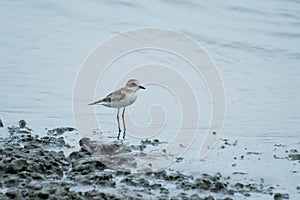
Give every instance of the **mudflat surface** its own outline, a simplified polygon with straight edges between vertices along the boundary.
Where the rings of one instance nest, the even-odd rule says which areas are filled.
[[[106,159],[110,159],[124,151],[128,152],[147,155],[147,148],[160,145],[160,140],[145,140],[136,145],[130,145],[120,142],[102,144],[98,144],[87,138],[81,138],[77,147],[71,145],[64,140],[64,135],[77,133],[72,127],[65,127],[48,130],[47,135],[41,136],[34,134],[31,129],[27,127],[25,121],[21,120],[18,125],[7,127],[7,135],[0,138],[1,147],[0,168],[0,199],[31,199],[35,198],[42,199],[159,199],[265,199],[290,199],[290,194],[282,191],[281,186],[285,184],[281,182],[275,184],[266,182],[263,177],[257,177],[253,180],[246,178],[236,181],[235,175],[243,177],[244,173],[238,171],[238,160],[246,160],[253,156],[260,159],[261,152],[249,151],[239,157],[235,157],[232,166],[236,168],[236,172],[229,176],[221,172],[211,173],[203,173],[199,172],[193,175],[187,172],[170,169],[151,170],[151,168],[143,172],[135,173],[129,170],[125,170],[127,164],[134,165],[134,159],[126,154],[122,156],[123,169],[114,169],[96,156],[97,154],[107,155]],[[283,163],[290,162],[295,166],[299,166],[300,154],[297,149],[287,150],[289,148],[278,145],[273,148],[283,150],[283,155],[275,154],[273,159]],[[231,143],[226,139],[220,148],[224,150],[237,147],[237,141]],[[294,185],[294,192],[300,194],[300,185]],[[184,161],[183,157],[173,161],[179,163]],[[95,155],[96,148],[101,149]],[[298,174],[298,170],[292,173]]]

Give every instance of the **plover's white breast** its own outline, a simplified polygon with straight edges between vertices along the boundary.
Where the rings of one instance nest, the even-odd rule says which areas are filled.
[[[110,107],[115,108],[120,108],[128,106],[132,104],[136,101],[137,97],[136,93],[134,92],[129,92],[131,93],[126,93],[126,95],[121,99],[117,101],[112,101]]]

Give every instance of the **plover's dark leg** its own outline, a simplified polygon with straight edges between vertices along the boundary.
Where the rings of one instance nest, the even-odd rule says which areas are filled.
[[[123,138],[124,140],[125,136],[126,129],[124,117],[125,111],[125,106],[122,113],[123,126],[124,130],[123,134]]]
[[[118,128],[119,130],[117,139],[119,139],[121,131],[119,119],[119,113],[120,109],[118,109],[117,116]]]

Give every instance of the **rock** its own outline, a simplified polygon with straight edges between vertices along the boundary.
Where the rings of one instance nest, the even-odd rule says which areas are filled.
[[[190,199],[193,200],[202,200],[202,198],[197,195],[199,194],[194,194],[190,196]]]
[[[294,153],[293,154],[289,154],[289,155],[290,160],[294,160],[292,161],[296,160],[300,160],[300,154]]]
[[[245,198],[246,197],[250,197],[252,195],[249,193],[244,193]]]
[[[18,158],[20,159],[16,159],[11,162],[11,165],[14,165],[12,166],[16,169],[14,170],[21,171],[23,169],[27,168],[28,166],[27,160],[26,160],[23,158]]]
[[[156,178],[167,180],[168,178],[167,172],[164,170],[156,172],[154,174]]]
[[[30,150],[38,148],[39,148],[41,147],[37,144],[30,143],[25,145],[24,144],[24,149]]]
[[[25,128],[27,123],[26,122],[26,121],[22,119],[22,120],[19,121],[19,127],[21,128]]]
[[[116,176],[126,176],[130,174],[132,172],[129,171],[117,170],[115,173]]]
[[[90,138],[83,138],[79,140],[79,144],[82,149],[82,151],[85,151],[91,153],[95,152],[96,148],[97,148],[97,144],[91,141]]]
[[[28,188],[36,190],[40,190],[44,187],[40,184],[38,183],[30,183],[26,185]]]
[[[4,127],[3,121],[0,119],[0,128]]]
[[[47,135],[57,136],[60,135],[64,134],[66,132],[71,132],[77,129],[70,127],[59,127],[61,128],[56,128],[49,130],[48,129]]]
[[[12,190],[10,190],[6,192],[5,195],[11,199],[19,199],[19,195],[18,191]]]
[[[163,194],[169,194],[170,193],[169,190],[163,187],[161,188],[160,189],[160,193]]]
[[[160,143],[161,142],[157,139],[152,140],[152,141],[148,139],[144,140],[141,140],[141,144],[143,145],[147,145],[158,146]]]
[[[162,187],[162,185],[158,183],[153,183],[155,184],[150,185],[150,188],[155,190],[156,189],[161,189]]]
[[[231,189],[229,190],[228,191],[229,196],[230,195],[234,195],[235,193],[235,191]]]
[[[278,200],[289,199],[289,194],[285,193],[277,193],[275,194],[274,195],[274,200]]]
[[[244,187],[245,186],[241,183],[236,183],[235,186],[236,188],[243,189]]]
[[[212,186],[213,184],[210,180],[206,179],[196,178],[198,179],[195,179],[196,188],[197,188],[205,190],[209,190]]]
[[[6,186],[6,187],[10,188],[8,187],[17,187],[19,184],[19,180],[15,178],[10,178],[12,179],[5,180],[4,183]]]
[[[73,152],[69,155],[68,159],[71,160],[78,160],[87,156],[90,155],[88,152],[84,151],[75,151],[77,152]]]
[[[48,199],[50,195],[50,194],[44,191],[36,193],[36,196],[40,198],[41,199]]]
[[[2,162],[4,161],[0,161],[0,176],[6,173],[6,164],[4,163]]]
[[[92,184],[100,185],[108,187],[113,187],[117,184],[113,181],[112,182],[113,177],[112,174],[108,173],[102,173],[104,174],[99,174],[90,176],[89,181]]]
[[[45,177],[41,174],[35,172],[31,172],[33,173],[30,173],[30,177],[31,177],[35,180],[45,180]]]
[[[203,200],[214,200],[216,199],[212,196],[210,195],[208,196],[203,198]]]
[[[32,177],[30,176],[30,172],[26,171],[22,171],[18,173],[19,178],[24,179],[30,182],[31,180],[32,182]]]
[[[72,172],[81,173],[79,174],[85,175],[95,171],[95,170],[99,170],[101,171],[105,169],[106,167],[103,163],[97,160],[85,160],[80,162],[75,163],[73,163],[77,165],[73,166]]]
[[[215,182],[213,189],[212,187],[211,190],[211,191],[215,192],[219,192],[227,188],[227,185],[226,184],[219,181]]]

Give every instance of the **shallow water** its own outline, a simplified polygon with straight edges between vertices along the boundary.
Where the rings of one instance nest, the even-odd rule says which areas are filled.
[[[285,161],[280,164],[273,157],[275,144],[288,145],[287,149],[299,148],[300,114],[299,65],[300,53],[300,2],[296,0],[273,0],[262,3],[258,1],[241,2],[237,1],[211,1],[207,2],[187,1],[183,3],[178,1],[171,2],[160,0],[149,3],[126,1],[115,3],[108,1],[99,2],[95,1],[82,2],[52,1],[0,1],[1,20],[0,39],[0,90],[2,95],[0,99],[0,117],[6,126],[14,124],[21,118],[26,119],[35,131],[44,133],[46,128],[62,126],[75,126],[73,119],[72,102],[73,85],[81,63],[95,46],[114,34],[131,29],[146,27],[158,27],[176,30],[189,36],[203,46],[216,64],[223,79],[227,97],[226,118],[222,138],[228,138],[232,141],[238,140],[238,145],[225,153],[219,147],[204,161],[199,161],[194,156],[198,151],[210,118],[210,98],[203,81],[196,76],[190,66],[175,56],[156,51],[141,51],[122,57],[111,66],[99,83],[95,97],[101,98],[114,89],[117,80],[133,66],[154,62],[172,66],[189,79],[197,95],[200,113],[200,125],[197,138],[182,162],[172,166],[193,173],[203,170],[231,174],[232,157],[245,153],[244,149],[262,152],[260,162],[252,154],[247,162],[239,161],[238,166],[240,171],[246,171],[246,177],[256,179],[263,177],[271,183],[283,185],[283,190],[295,196],[299,196],[295,189],[299,175],[299,163]],[[162,141],[169,141],[178,127],[180,112],[175,98],[161,88],[149,85],[146,91],[141,91],[138,100],[130,110],[132,120],[145,127],[150,121],[148,113],[153,102],[163,105],[167,112],[167,123],[162,132],[154,136]],[[116,136],[116,124],[110,109],[97,107],[96,112],[105,134],[110,137]],[[128,141],[133,140],[128,130]],[[290,172],[294,168],[298,173]],[[222,164],[218,161],[221,157]]]

